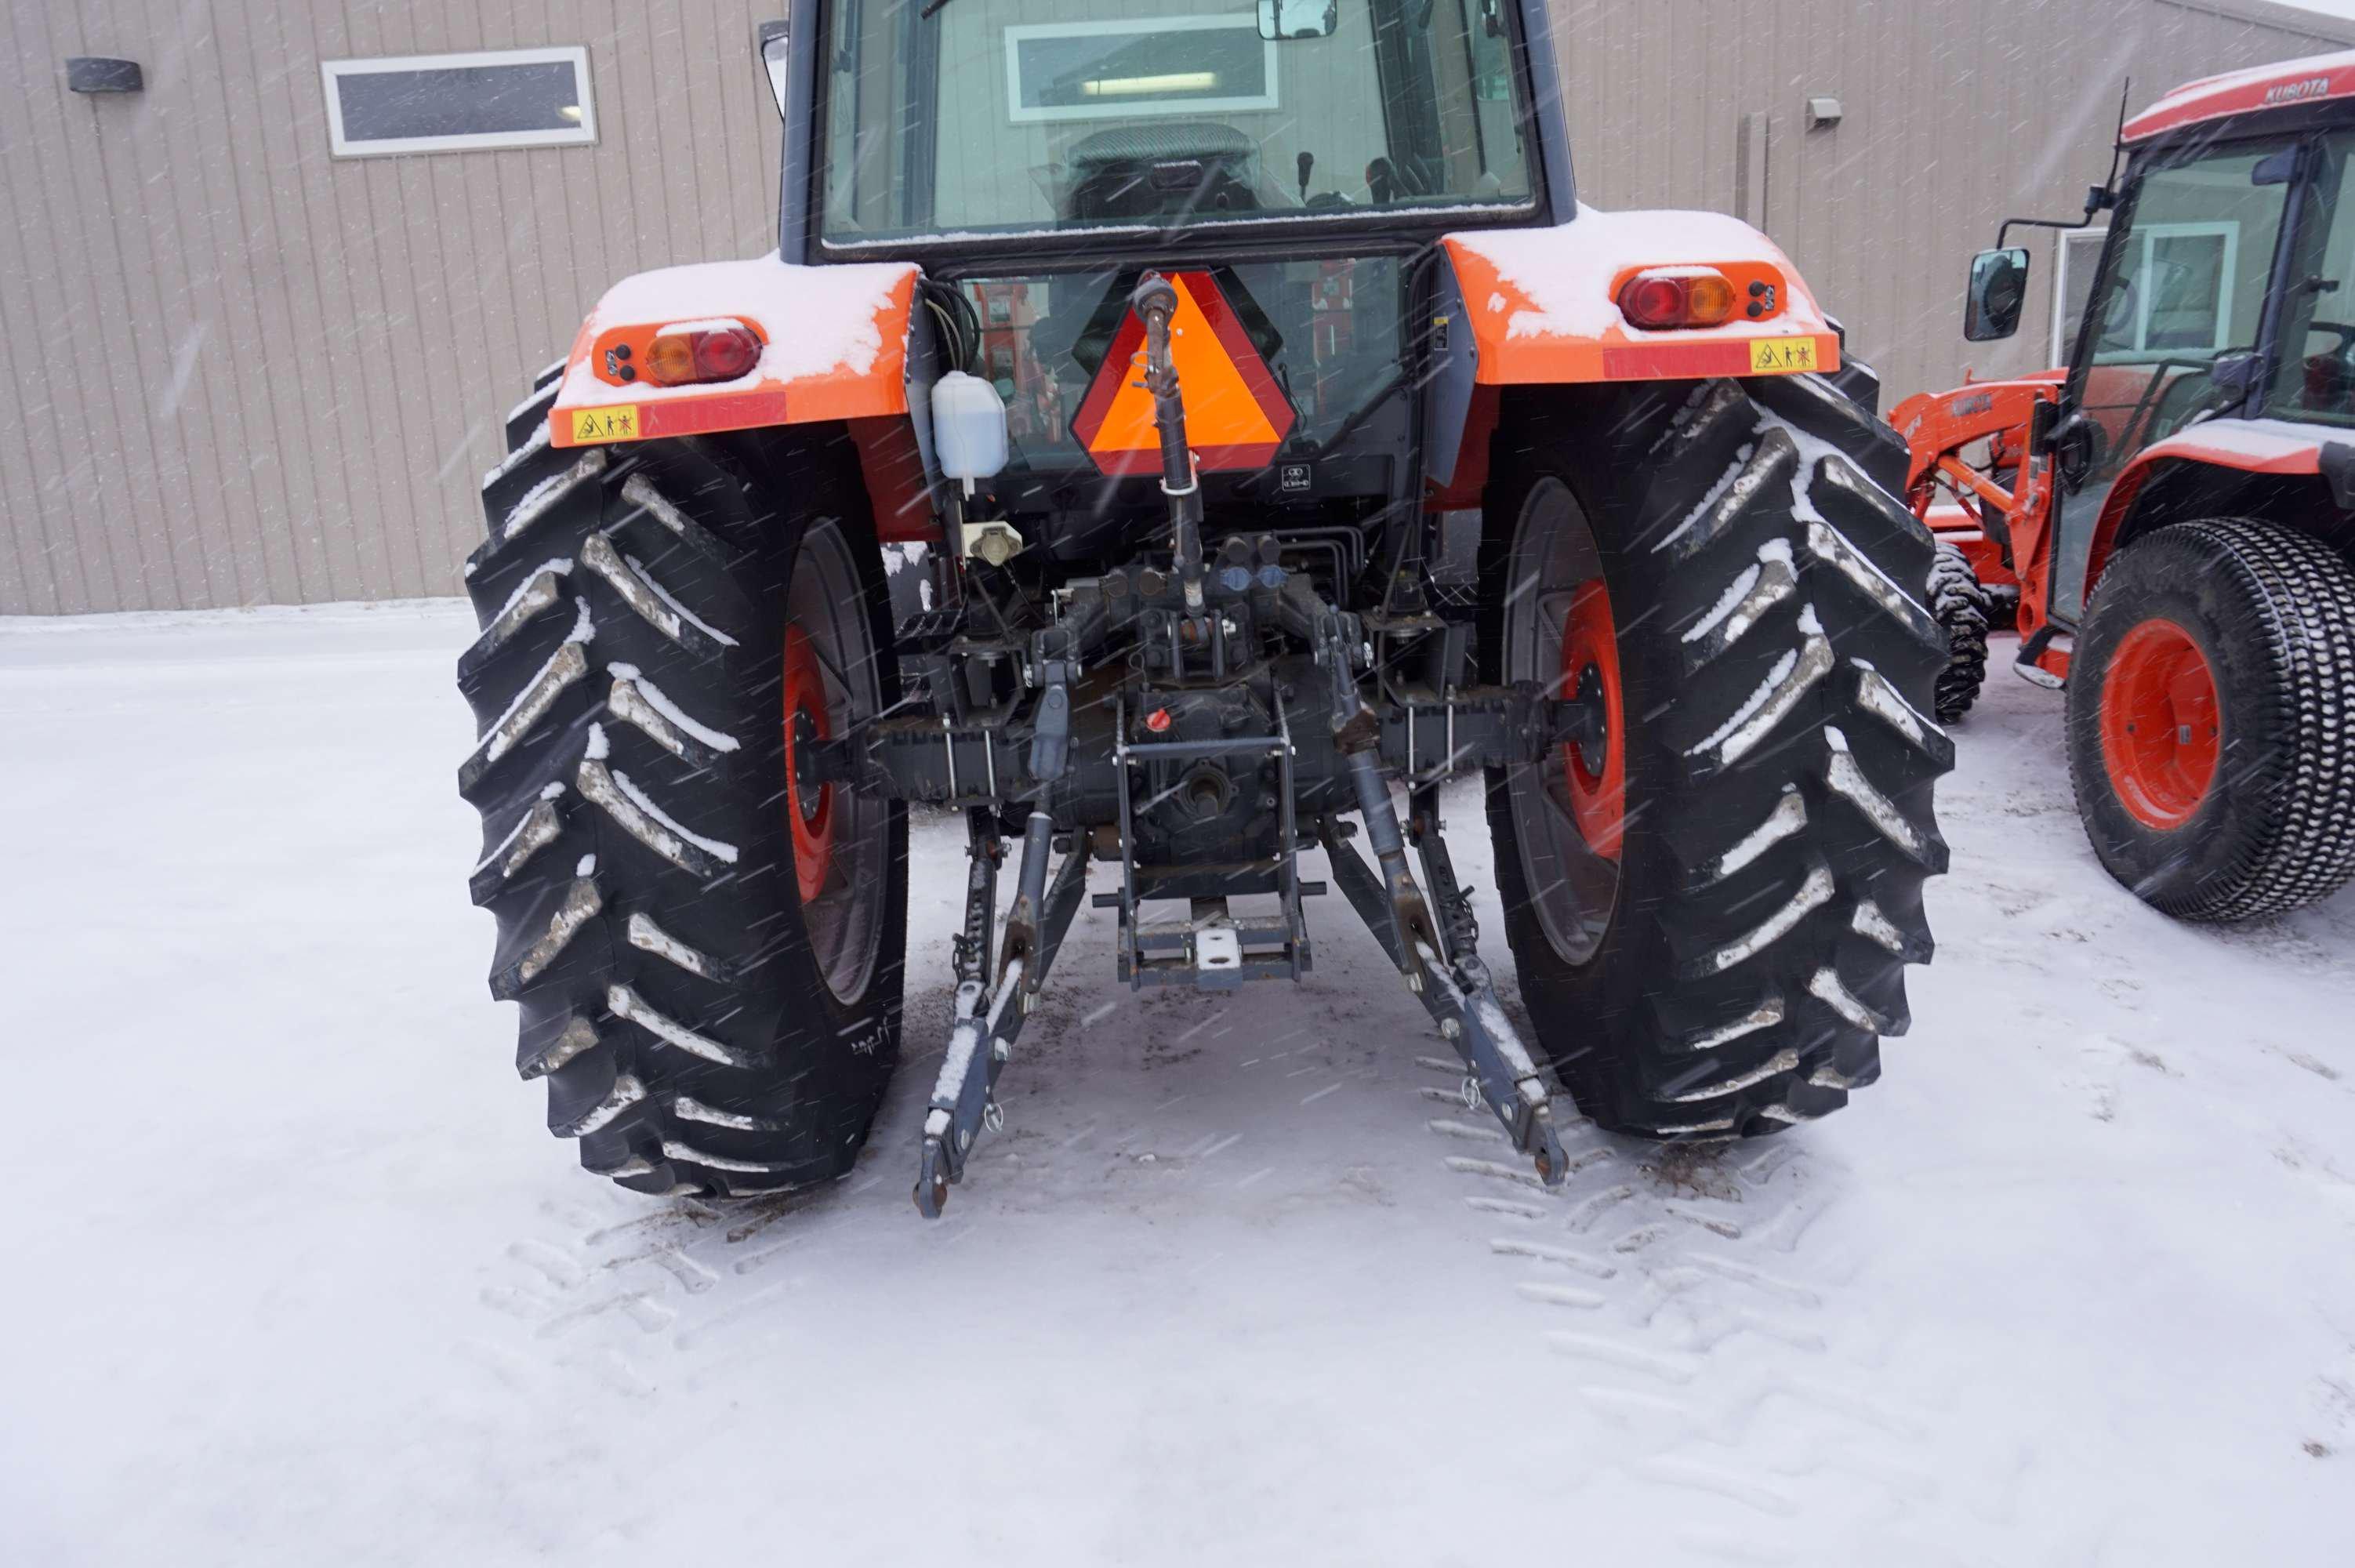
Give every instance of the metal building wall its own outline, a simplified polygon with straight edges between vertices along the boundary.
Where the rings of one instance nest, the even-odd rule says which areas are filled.
[[[750,0],[7,0],[0,27],[0,613],[135,610],[449,594],[479,528],[475,485],[502,451],[501,418],[537,368],[565,349],[590,304],[617,276],[676,261],[753,254],[773,245],[776,115],[753,56],[753,26],[782,7]],[[331,59],[587,43],[602,140],[594,146],[331,159],[318,61]],[[78,96],[65,90],[63,59],[82,54],[131,58],[144,66],[146,91],[132,97]]]
[[[474,485],[498,453],[501,415],[611,280],[647,266],[759,252],[772,242],[777,134],[751,38],[777,0],[7,0],[0,32],[0,613],[179,608],[450,593],[478,528]],[[1764,218],[1896,392],[2025,366],[2043,351],[2043,285],[2018,340],[1971,356],[1958,337],[1962,262],[2009,213],[2065,213],[2101,173],[2119,78],[2134,74],[2137,106],[2179,79],[2355,43],[2355,29],[2256,0],[1553,0],[1584,197],[1596,205],[1740,207],[1744,117],[1764,116],[1748,181]],[[602,138],[597,146],[332,160],[316,62],[326,59],[587,43]],[[65,91],[62,60],[84,53],[139,59],[148,89],[133,98],[84,98]],[[1801,128],[1806,95],[1838,96],[1846,116],[1835,130]]]
[[[2355,26],[2261,0],[1551,0],[1582,199],[1601,208],[1704,207],[1735,212],[1765,229],[1789,253],[1825,305],[1849,327],[1850,347],[1880,368],[1890,400],[1957,380],[1966,365],[1983,377],[2038,368],[2048,356],[2054,240],[2033,229],[2030,302],[2016,338],[1977,346],[1961,339],[1961,297],[1968,256],[1991,243],[2005,216],[2075,217],[2087,187],[2106,176],[2121,89],[2131,76],[2133,111],[2185,80],[2355,45]],[[1845,114],[1838,126],[1806,129],[1804,101],[1814,95],[1838,98]],[[1743,133],[1749,117],[1764,116],[1764,171]],[[1763,173],[1764,214],[1742,208],[1745,174],[1754,197]]]

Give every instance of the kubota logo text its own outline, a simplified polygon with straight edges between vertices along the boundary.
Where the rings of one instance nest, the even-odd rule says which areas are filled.
[[[2268,106],[2295,102],[2320,96],[2328,92],[2330,80],[2327,77],[2315,77],[2293,82],[2277,84],[2268,89],[2264,95],[2263,103]]]

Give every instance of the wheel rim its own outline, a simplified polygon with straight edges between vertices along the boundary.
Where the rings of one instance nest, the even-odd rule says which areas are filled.
[[[798,891],[805,903],[822,896],[831,867],[833,785],[828,784],[813,790],[805,788],[799,772],[799,743],[826,740],[831,734],[825,698],[824,678],[807,633],[794,624],[785,634],[783,696],[789,816]]]
[[[889,821],[885,804],[873,796],[827,784],[813,792],[803,789],[796,770],[798,731],[814,740],[847,733],[876,716],[880,708],[880,687],[866,591],[841,527],[830,519],[811,524],[805,533],[788,592],[782,686],[786,784],[782,808],[786,815],[803,925],[819,971],[839,1001],[856,1001],[870,983],[881,941]]]
[[[1619,743],[1623,723],[1616,635],[1605,581],[1597,575],[1575,585],[1562,632],[1561,693],[1601,708],[1604,716],[1603,735],[1595,741],[1564,745],[1565,782],[1572,816],[1593,853],[1614,861],[1619,858],[1624,828],[1625,777],[1623,750]]]
[[[1583,964],[1598,951],[1618,898],[1625,804],[1624,724],[1615,628],[1597,542],[1566,485],[1549,477],[1532,487],[1516,521],[1509,557],[1502,650],[1506,679],[1542,682],[1550,696],[1598,696],[1606,719],[1600,746],[1566,746],[1561,763],[1511,769],[1507,775],[1508,796],[1529,904],[1553,952],[1566,963]]]
[[[2221,713],[2213,671],[2190,633],[2172,620],[2154,616],[2131,627],[2118,644],[2103,680],[2099,723],[2105,768],[2114,794],[2135,819],[2156,829],[2171,830],[2189,821],[2207,795],[2216,775],[2221,750]]]

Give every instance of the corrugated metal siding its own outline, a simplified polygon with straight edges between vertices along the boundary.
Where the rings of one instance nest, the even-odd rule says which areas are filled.
[[[778,135],[751,37],[781,0],[7,0],[0,37],[0,613],[191,607],[451,592],[477,527],[475,482],[498,454],[501,415],[610,281],[653,265],[759,252],[772,242]],[[1962,267],[2005,215],[2064,213],[2102,173],[2119,78],[2133,73],[2137,106],[2186,77],[2342,46],[2339,24],[2246,0],[1554,0],[1583,196],[1597,205],[1734,207],[1742,117],[1766,116],[1766,222],[1897,392],[2027,365],[2043,352],[2051,242],[2040,239],[2040,283],[2019,339],[1970,355],[1958,337]],[[602,139],[597,146],[336,161],[327,155],[319,59],[586,43]],[[62,59],[77,53],[128,56],[146,67],[147,91],[133,98],[80,98],[64,91]],[[1801,129],[1808,93],[1840,97],[1847,114],[1836,130]]]
[[[706,0],[652,7],[628,0],[429,0],[391,7],[363,0],[11,0],[0,27],[0,613],[171,608],[450,593],[479,527],[474,486],[501,452],[501,416],[614,278],[675,261],[753,254],[773,244],[778,126],[751,46],[755,21],[783,12],[774,0]],[[346,160],[329,156],[319,59],[586,43],[602,137],[598,145]],[[139,59],[148,85],[137,97],[80,97],[65,91],[62,60],[88,53]]]
[[[1878,367],[1891,398],[1956,380],[1966,365],[1984,377],[2039,367],[2049,346],[2054,240],[2032,229],[2034,281],[2019,336],[2003,344],[1968,345],[1960,338],[1962,285],[1969,255],[1992,242],[2005,216],[2073,217],[2088,187],[2106,176],[2121,86],[2132,77],[2131,108],[2139,109],[2178,82],[2202,75],[2349,47],[2355,30],[2320,16],[2247,0],[1552,0],[1582,198],[1601,208],[1737,207],[1739,127],[1745,113],[1767,116],[1766,229],[1787,250],[1825,305],[1849,327],[1850,347]],[[1803,106],[1809,96],[1838,97],[1845,112],[1838,126],[1806,130]]]

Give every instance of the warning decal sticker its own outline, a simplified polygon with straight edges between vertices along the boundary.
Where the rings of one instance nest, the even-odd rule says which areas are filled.
[[[571,411],[571,441],[573,445],[641,439],[644,434],[639,407],[635,405],[612,405],[578,409]]]
[[[1754,338],[1749,342],[1750,368],[1753,374],[1774,374],[1812,371],[1817,368],[1815,339],[1811,336]]]

